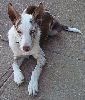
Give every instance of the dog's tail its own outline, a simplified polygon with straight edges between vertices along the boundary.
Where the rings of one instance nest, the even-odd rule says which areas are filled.
[[[62,25],[62,29],[65,31],[71,32],[80,33],[81,35],[81,31],[79,29],[75,28]]]
[[[56,30],[57,32],[66,31],[71,32],[80,33],[81,35],[81,31],[79,29],[66,26],[61,24],[57,21],[54,21],[52,24],[52,30]]]

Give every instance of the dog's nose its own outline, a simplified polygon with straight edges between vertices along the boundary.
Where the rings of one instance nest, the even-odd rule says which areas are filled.
[[[28,46],[23,46],[23,50],[27,52],[28,51],[30,50],[30,47]]]

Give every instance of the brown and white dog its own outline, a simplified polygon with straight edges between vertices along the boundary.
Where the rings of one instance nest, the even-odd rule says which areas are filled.
[[[64,30],[66,31],[79,32],[80,34],[80,30],[76,29],[77,28],[72,28],[62,25],[54,19],[52,15],[50,15],[50,13],[44,10],[42,2],[41,4],[40,2],[39,6],[29,6],[25,9],[21,15],[17,12],[11,3],[9,3],[8,6],[8,13],[9,17],[11,20],[13,24],[13,25],[9,31],[8,33],[9,45],[12,50],[14,54],[14,62],[12,66],[13,66],[14,76],[14,81],[19,85],[23,82],[24,78],[24,77],[20,69],[20,66],[23,60],[21,57],[21,59],[19,63],[18,64],[18,59],[22,56],[26,55],[27,56],[31,55],[37,60],[37,64],[34,70],[35,71],[32,71],[31,79],[28,85],[28,89],[29,95],[36,95],[36,92],[38,92],[38,82],[40,74],[42,70],[42,68],[45,64],[46,58],[45,60],[45,55],[43,51],[40,46],[40,39],[41,35],[45,36],[47,34],[49,36],[56,35],[57,32],[60,32]]]

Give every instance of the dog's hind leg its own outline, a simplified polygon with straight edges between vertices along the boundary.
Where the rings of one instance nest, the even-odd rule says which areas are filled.
[[[15,61],[14,62],[12,66],[13,66],[14,75],[14,79],[15,83],[17,83],[19,85],[24,81],[24,77],[20,69],[20,67],[22,63],[22,61],[25,59],[23,58],[17,58],[13,60]]]
[[[33,55],[36,60],[37,58],[37,64],[34,70],[35,71],[32,71],[31,79],[29,83],[28,88],[29,95],[36,95],[36,92],[38,92],[38,82],[40,74],[41,74],[42,68],[45,64],[46,59],[45,59],[44,55],[45,56],[43,51],[41,50],[39,54],[37,55]]]

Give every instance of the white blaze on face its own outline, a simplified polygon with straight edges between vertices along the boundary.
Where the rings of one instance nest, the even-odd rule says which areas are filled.
[[[31,49],[32,45],[32,40],[30,35],[30,31],[32,28],[32,24],[30,22],[32,19],[32,15],[27,14],[23,14],[21,17],[21,23],[19,27],[22,33],[22,37],[20,38],[22,38],[20,44],[20,48],[23,49],[23,46],[29,46]]]

